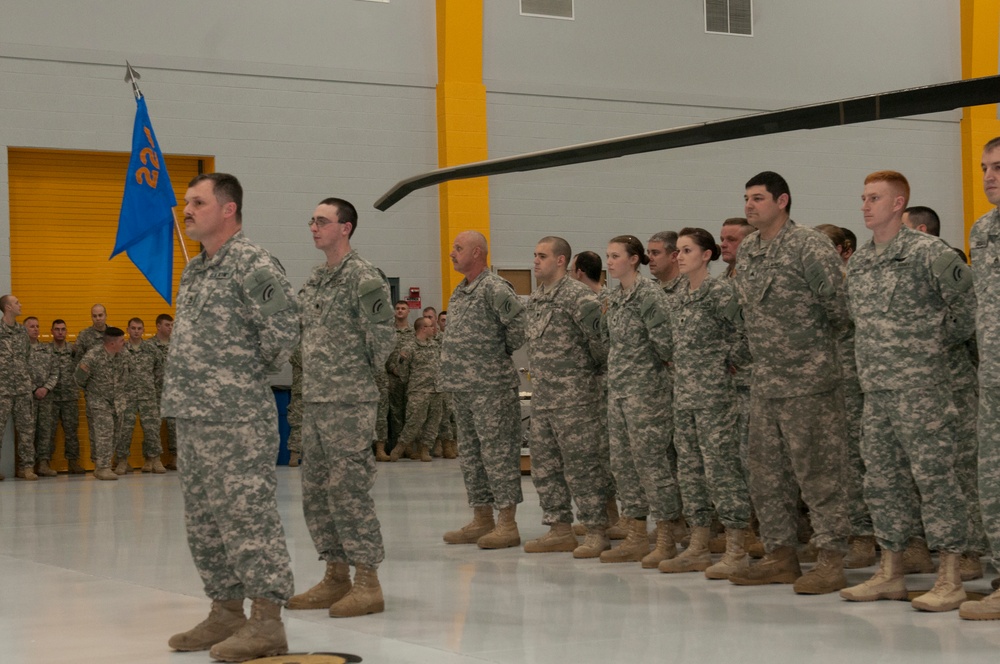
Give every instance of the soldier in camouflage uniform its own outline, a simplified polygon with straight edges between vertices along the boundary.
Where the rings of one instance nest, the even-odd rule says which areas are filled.
[[[413,341],[413,331],[408,321],[409,311],[409,306],[405,301],[399,300],[394,305],[394,328],[397,336],[394,348],[386,363],[388,390],[388,441],[390,451],[396,447],[400,435],[405,425],[406,397],[407,389],[405,380],[400,376],[400,359],[399,354]]]
[[[407,384],[407,397],[406,420],[397,445],[393,450],[391,460],[396,460],[401,454],[405,453],[424,462],[432,461],[431,450],[440,428],[440,422],[443,410],[443,395],[435,390],[440,366],[440,344],[433,339],[437,324],[430,318],[422,317],[414,321],[414,339],[401,354],[400,372]]]
[[[445,533],[444,539],[448,544],[477,543],[481,548],[494,549],[521,545],[516,522],[516,507],[522,500],[520,469],[521,420],[518,394],[519,378],[511,356],[524,343],[526,319],[524,307],[510,284],[489,270],[486,238],[475,230],[457,234],[450,255],[455,269],[465,277],[455,289],[449,302],[448,330],[442,342],[442,355],[438,389],[452,394],[460,451],[459,457],[469,504],[474,510],[474,519],[458,530]],[[499,519],[494,523],[493,508],[499,509]]]
[[[851,331],[842,285],[842,262],[826,236],[796,224],[789,218],[791,198],[787,183],[778,173],[762,172],[746,183],[745,210],[749,223],[757,228],[739,246],[734,282],[740,299],[753,364],[748,449],[751,498],[760,522],[760,533],[767,552],[762,561],[730,576],[730,582],[740,585],[794,583],[794,591],[801,594],[830,593],[847,585],[842,566],[849,532],[845,492],[840,471],[846,461],[845,414],[836,344]],[[819,551],[818,564],[803,577],[796,556],[799,493],[809,509],[814,530],[813,543]]]
[[[156,317],[156,334],[148,341],[160,352],[162,365],[165,369],[173,326],[173,318],[168,314],[162,313]],[[170,457],[164,467],[168,470],[177,470],[176,459],[177,450],[176,445],[176,422],[174,418],[162,418],[167,426],[167,445],[166,452]],[[163,386],[163,372],[158,376],[157,393],[162,400]]]
[[[75,366],[89,350],[102,345],[104,332],[107,326],[107,311],[105,306],[101,304],[93,304],[90,314],[92,321],[92,326],[80,331],[73,348]],[[94,461],[94,433],[89,405],[85,400],[85,405],[88,427],[88,436],[91,443],[91,460]]]
[[[124,418],[116,448],[118,463],[115,472],[120,475],[129,472],[128,460],[130,453],[136,413],[138,415],[143,434],[142,448],[144,460],[141,472],[161,474],[167,472],[160,459],[162,451],[160,436],[161,423],[160,408],[161,388],[163,381],[163,355],[150,341],[143,341],[144,322],[135,316],[128,323],[128,337],[123,354],[129,364],[129,384]]]
[[[101,480],[117,480],[119,474],[111,471],[112,455],[123,428],[128,399],[130,365],[121,352],[125,342],[124,333],[120,328],[107,326],[104,332],[104,340],[101,346],[91,348],[78,362],[74,375],[77,385],[85,391],[89,411],[93,419],[92,426],[94,436],[91,443],[95,465],[94,478]]]
[[[299,293],[302,315],[303,408],[303,449],[306,460],[302,474],[303,510],[314,544],[327,566],[325,577],[315,586],[290,600],[289,609],[328,608],[331,617],[351,617],[384,611],[384,601],[376,570],[384,558],[383,540],[371,492],[377,470],[370,448],[374,430],[378,399],[375,375],[385,363],[395,341],[388,284],[378,270],[351,249],[350,240],[359,222],[355,207],[341,198],[327,198],[318,205],[309,224],[315,246],[326,254],[326,264],[316,268]],[[349,564],[355,567],[354,584],[350,581]]]
[[[909,538],[920,534],[921,521],[930,546],[940,552],[939,578],[931,591],[911,601],[915,608],[932,611],[956,610],[966,597],[960,579],[959,558],[966,546],[967,514],[955,471],[957,452],[955,438],[957,413],[950,390],[948,346],[968,340],[974,332],[975,298],[970,270],[946,243],[902,226],[902,215],[910,193],[906,178],[894,171],[880,171],[866,177],[862,202],[865,224],[873,233],[872,241],[859,247],[849,261],[846,281],[849,309],[856,326],[855,340],[859,377],[865,396],[861,452],[866,466],[865,494],[882,554],[879,571],[868,581],[843,591],[840,596],[852,601],[907,598],[901,556]]]
[[[607,535],[606,480],[601,459],[603,430],[599,421],[600,392],[598,376],[606,366],[607,350],[601,330],[602,313],[600,302],[591,290],[568,276],[567,268],[572,256],[570,245],[562,238],[549,236],[539,240],[534,252],[534,272],[538,286],[532,294],[528,306],[528,351],[532,381],[531,474],[543,511],[543,524],[550,526],[549,533],[525,543],[525,552],[572,552],[575,558],[595,558],[611,547]],[[587,537],[581,547],[572,531],[572,503],[575,499],[580,520],[587,529]]]
[[[289,459],[288,466],[297,467],[301,464],[302,418],[302,352],[300,344],[290,358],[292,370],[292,381],[290,398],[286,413],[287,420],[289,425],[289,433],[287,445],[289,452]]]
[[[674,346],[674,441],[678,456],[678,477],[686,520],[692,528],[689,546],[678,557],[660,562],[659,569],[664,572],[704,571],[709,579],[723,579],[749,564],[745,544],[750,515],[750,501],[739,453],[736,401],[730,366],[744,366],[747,362],[742,314],[730,280],[715,280],[708,272],[708,264],[719,257],[720,251],[710,232],[699,228],[683,228],[678,236],[678,264],[687,284],[670,319]],[[708,546],[713,516],[713,503],[727,534],[726,554],[719,564],[713,566]]]
[[[748,365],[739,367],[730,366],[730,370],[733,375],[733,382],[736,392],[737,403],[740,458],[744,468],[744,474],[748,479],[747,464],[748,466],[747,450],[749,415],[749,400],[752,365],[752,360],[748,356]],[[738,249],[742,242],[754,229],[745,218],[739,217],[725,219],[720,235],[720,242],[721,258],[727,265],[724,277],[729,280],[736,276],[735,266]]]
[[[30,347],[28,335],[24,327],[16,322],[16,318],[21,312],[21,304],[16,296],[6,295],[0,297],[0,311],[2,315],[0,326],[0,445],[6,424],[12,413],[17,437],[16,461],[15,465],[17,478],[36,481],[38,477],[34,472],[35,455],[34,442],[35,429],[30,362]]]
[[[40,477],[49,477],[56,476],[57,472],[51,469],[50,464],[52,450],[48,445],[48,432],[43,423],[51,420],[52,400],[52,391],[58,382],[59,374],[50,345],[39,342],[40,324],[36,317],[32,316],[25,319],[24,326],[28,334],[31,351],[30,362],[35,429],[35,456],[37,465],[36,474]]]
[[[162,415],[177,419],[179,466],[189,548],[213,607],[207,619],[189,631],[172,636],[169,647],[185,651],[210,649],[212,658],[237,661],[283,654],[289,649],[279,611],[294,591],[290,560],[277,507],[275,462],[280,444],[276,405],[268,377],[287,361],[299,340],[298,312],[290,286],[277,259],[247,239],[242,232],[242,187],[233,175],[212,172],[192,179],[185,196],[184,221],[188,238],[200,242],[205,249],[184,268],[177,297],[176,319],[165,372]],[[253,598],[250,620],[244,616],[243,601]]]
[[[671,302],[659,285],[638,273],[640,265],[650,262],[641,244],[633,235],[612,238],[607,251],[608,274],[621,283],[609,293],[605,322],[609,352],[607,366],[608,424],[611,463],[624,517],[630,519],[628,536],[618,547],[600,554],[601,561],[607,563],[641,561],[643,568],[656,568],[660,562],[677,555],[673,531],[680,521],[681,507],[676,479],[668,455],[673,429],[671,385],[668,366],[673,355],[669,321]],[[656,521],[656,548],[650,551],[646,520],[650,512]]]
[[[79,424],[79,387],[76,383],[74,375],[76,363],[73,358],[73,344],[66,341],[67,327],[64,320],[56,319],[50,328],[54,339],[50,346],[54,365],[58,374],[58,380],[52,392],[50,407],[39,411],[38,428],[44,432],[44,441],[39,445],[50,455],[55,450],[56,427],[61,421],[64,434],[64,448],[69,474],[82,474],[86,472],[79,462],[80,448],[78,432]]]
[[[995,207],[991,211],[979,218],[971,230],[969,238],[970,255],[977,301],[976,326],[979,361],[978,373],[979,389],[978,440],[979,444],[978,485],[983,524],[992,550],[992,561],[995,568],[1000,570],[1000,208]],[[993,206],[1000,206],[1000,137],[995,137],[984,146],[982,158],[983,184],[986,197]],[[968,601],[959,606],[960,618],[972,620],[1000,620],[1000,589],[980,602]],[[998,581],[994,579],[994,589],[998,588]]]
[[[451,459],[457,458],[457,435],[452,395],[445,392],[440,392],[442,399],[442,413],[437,438],[431,455]],[[438,313],[437,322],[438,331],[434,338],[440,349],[446,332],[447,320],[447,310]]]

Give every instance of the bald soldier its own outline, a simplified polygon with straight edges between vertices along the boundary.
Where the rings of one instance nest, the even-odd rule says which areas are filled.
[[[455,289],[449,302],[448,330],[443,340],[438,390],[452,393],[458,433],[459,457],[470,507],[474,509],[474,520],[458,530],[445,533],[444,540],[450,544],[477,543],[480,548],[491,549],[520,546],[520,538],[515,518],[517,504],[523,500],[520,481],[520,408],[518,398],[519,379],[511,355],[525,342],[526,324],[525,309],[511,285],[488,269],[487,240],[481,233],[466,230],[455,238],[450,256],[455,269],[465,277]],[[499,511],[499,519],[494,523],[494,507]]]

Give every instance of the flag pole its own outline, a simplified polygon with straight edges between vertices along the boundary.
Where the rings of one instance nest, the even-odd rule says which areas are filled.
[[[137,101],[142,98],[142,94],[139,88],[137,80],[141,79],[141,75],[131,67],[130,63],[126,59],[126,74],[124,80],[132,85],[134,96]],[[186,265],[190,262],[190,258],[188,252],[180,226],[175,215],[174,217],[174,227]]]

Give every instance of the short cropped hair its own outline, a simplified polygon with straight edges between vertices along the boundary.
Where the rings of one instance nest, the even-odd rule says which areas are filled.
[[[209,173],[196,175],[189,183],[188,188],[193,187],[206,180],[213,182],[213,194],[220,203],[234,202],[236,206],[235,218],[238,223],[242,224],[242,211],[243,189],[239,181],[235,176],[225,173]]]
[[[775,172],[769,171],[765,171],[756,175],[748,181],[745,186],[746,190],[754,186],[764,186],[767,191],[771,194],[775,201],[783,194],[788,195],[788,203],[785,209],[786,213],[790,214],[792,199],[787,181],[780,175]]]

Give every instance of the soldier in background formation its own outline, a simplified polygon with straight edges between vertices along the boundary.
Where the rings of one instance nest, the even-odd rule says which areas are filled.
[[[140,318],[134,317],[128,321],[128,339],[125,344],[124,355],[129,365],[129,380],[127,390],[127,399],[122,426],[116,448],[117,464],[114,472],[119,476],[131,471],[128,463],[136,414],[138,414],[143,436],[142,447],[144,462],[141,472],[162,474],[167,472],[160,459],[162,451],[160,436],[161,425],[160,408],[160,387],[163,381],[163,355],[151,341],[143,341],[144,323]]]
[[[64,451],[69,474],[82,474],[86,472],[79,461],[80,447],[78,431],[79,425],[79,388],[74,378],[75,364],[73,357],[74,346],[66,340],[68,330],[64,320],[56,318],[51,327],[53,341],[48,347],[52,355],[52,361],[58,376],[56,384],[45,402],[40,403],[37,425],[41,438],[39,444],[39,459],[49,461],[55,448],[55,439],[57,427],[61,423],[64,436]]]
[[[431,452],[440,429],[443,397],[435,388],[440,366],[440,345],[433,340],[436,329],[435,317],[425,316],[414,320],[414,338],[407,348],[401,352],[399,371],[406,384],[406,412],[404,426],[396,446],[389,457],[394,461],[404,454],[425,462],[432,461]]]
[[[406,401],[406,382],[400,374],[400,354],[413,340],[413,331],[408,321],[409,313],[409,304],[405,301],[401,300],[394,303],[393,310],[393,324],[396,335],[395,344],[385,366],[388,382],[388,451],[392,451],[397,446],[398,438],[402,431],[405,423]]]
[[[457,430],[452,397],[450,393],[438,391],[441,395],[442,411],[439,429],[432,453],[432,457],[442,457],[446,459],[454,459],[458,457],[457,440]],[[437,332],[434,339],[440,349],[446,332],[448,312],[444,310],[437,315]]]
[[[23,324],[27,332],[31,351],[29,363],[31,375],[35,430],[34,444],[35,474],[39,477],[50,477],[58,475],[50,466],[51,452],[47,445],[47,431],[40,427],[41,420],[51,420],[52,392],[58,382],[59,374],[50,345],[39,342],[40,324],[37,317],[30,316],[25,319]]]
[[[24,327],[15,320],[21,312],[21,304],[16,296],[8,294],[0,297],[0,311],[2,315],[0,326],[0,436],[12,414],[17,435],[16,460],[15,466],[18,479],[37,480],[38,476],[34,473],[35,456],[34,441],[35,429],[30,358],[31,353],[28,335]]]
[[[102,345],[92,348],[80,358],[75,371],[76,384],[85,391],[88,407],[88,417],[92,418],[90,425],[94,434],[91,440],[91,451],[95,466],[94,477],[99,480],[117,480],[120,474],[111,470],[112,457],[123,428],[128,399],[129,363],[121,354],[125,341],[125,332],[117,327],[105,326]]]
[[[173,326],[173,318],[169,314],[161,313],[156,318],[156,333],[149,341],[161,353],[161,363],[165,368]],[[169,456],[168,462],[163,466],[168,470],[177,470],[176,459],[177,454],[176,441],[176,423],[174,418],[167,417],[162,419],[166,423],[167,431],[167,447],[166,451]],[[157,378],[156,388],[158,397],[162,400],[164,371],[161,371]]]
[[[352,617],[384,611],[384,600],[376,569],[385,557],[381,532],[371,492],[377,470],[370,447],[380,397],[374,378],[384,365],[397,335],[393,332],[389,287],[381,272],[351,249],[350,240],[359,224],[355,206],[340,198],[327,198],[317,206],[309,224],[315,246],[327,256],[325,264],[316,268],[299,293],[302,330],[303,449],[306,460],[302,474],[303,512],[316,548],[327,569],[322,580],[304,593],[291,597],[289,609],[328,609],[330,617]],[[349,568],[356,567],[352,585]]]

